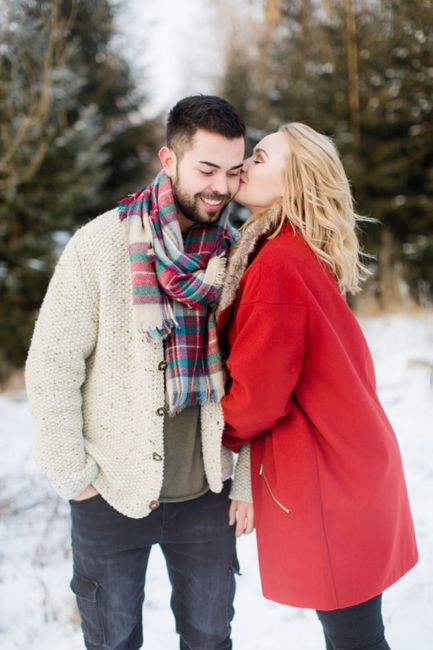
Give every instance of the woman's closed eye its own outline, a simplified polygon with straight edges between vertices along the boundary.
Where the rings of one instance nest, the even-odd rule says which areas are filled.
[[[254,155],[253,160],[253,164],[258,164],[264,162],[264,160],[262,155],[260,152],[256,152]]]

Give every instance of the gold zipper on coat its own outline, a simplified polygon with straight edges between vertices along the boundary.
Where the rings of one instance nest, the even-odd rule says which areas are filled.
[[[263,464],[261,464],[259,472],[260,476],[262,476],[263,479],[271,496],[274,501],[284,512],[289,513],[290,513],[290,510],[283,505],[275,496],[270,485],[268,480],[265,474],[264,473]]]

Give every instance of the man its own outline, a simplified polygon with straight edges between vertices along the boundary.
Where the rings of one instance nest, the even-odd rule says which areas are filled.
[[[162,171],[148,187],[123,200],[117,209],[100,216],[77,231],[64,250],[51,281],[35,329],[26,368],[27,388],[34,421],[36,457],[59,494],[71,500],[73,571],[71,586],[77,599],[87,649],[137,650],[142,644],[142,609],[146,568],[152,544],[159,544],[165,557],[172,588],[172,605],[182,650],[225,650],[231,648],[230,623],[233,615],[234,575],[237,569],[235,534],[252,530],[248,455],[239,458],[231,492],[232,456],[221,444],[223,420],[219,401],[223,393],[223,373],[216,335],[214,313],[221,290],[225,259],[234,236],[222,211],[238,189],[244,150],[245,125],[236,110],[225,100],[211,96],[194,96],[181,100],[170,112],[167,125],[167,145],[160,150]]]

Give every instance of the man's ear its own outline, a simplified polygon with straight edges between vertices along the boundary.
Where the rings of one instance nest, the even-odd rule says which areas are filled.
[[[175,180],[176,176],[176,166],[177,160],[176,155],[172,149],[167,146],[163,146],[159,151],[159,158],[161,162],[163,169],[167,176],[173,180]]]

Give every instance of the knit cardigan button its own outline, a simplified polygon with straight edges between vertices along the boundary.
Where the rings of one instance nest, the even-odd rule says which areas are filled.
[[[154,510],[155,510],[160,507],[160,502],[156,500],[152,500],[148,505],[149,509],[153,511]]]
[[[168,365],[166,361],[162,361],[158,364],[158,368],[160,371],[164,371],[167,367],[167,365]]]
[[[152,457],[155,461],[162,461],[163,459],[163,457],[159,454],[157,452],[153,452]]]
[[[164,416],[165,411],[164,407],[160,407],[156,410],[156,414],[159,416]]]

